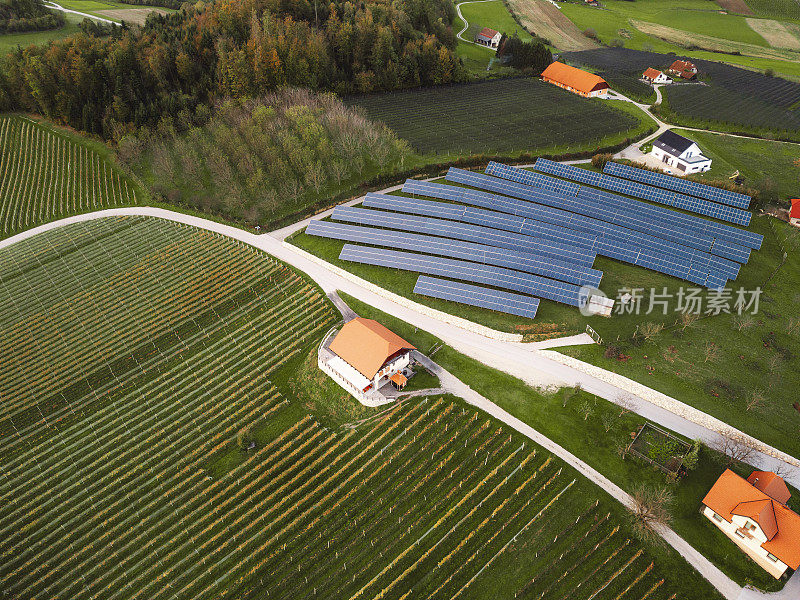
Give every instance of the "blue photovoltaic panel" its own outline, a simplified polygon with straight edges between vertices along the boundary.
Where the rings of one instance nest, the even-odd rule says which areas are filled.
[[[661,217],[665,225],[672,223],[685,225],[695,230],[710,234],[753,249],[759,249],[764,238],[759,234],[724,224],[714,222],[692,215],[688,215],[666,208],[627,198],[605,191],[581,186],[577,193],[578,197],[586,199],[603,199],[607,201],[614,198],[617,203],[624,201],[628,209],[639,215],[647,214],[650,218]],[[503,175],[497,175],[523,184],[528,180],[530,172],[516,167],[511,167],[498,163],[490,162],[487,173],[492,169],[492,174],[501,172],[501,166]],[[548,169],[553,165],[562,166],[566,169],[559,169],[560,173],[573,169],[579,171],[585,170],[543,159],[537,159],[536,168],[542,167]]]
[[[572,229],[579,229],[587,234],[600,233],[601,222],[607,223],[646,234],[638,237],[639,241],[658,243],[667,240],[708,252],[715,252],[722,257],[747,263],[749,256],[749,249],[733,244],[717,244],[714,237],[696,232],[687,232],[673,226],[666,225],[661,219],[637,218],[633,211],[615,203],[589,202],[547,191],[533,192],[527,200],[533,200],[536,204],[527,201],[470,189],[407,179],[402,192],[457,201],[563,226]],[[593,226],[577,227],[572,222],[574,213],[590,216],[597,221]],[[617,227],[614,232],[620,233]]]
[[[372,248],[346,244],[338,257],[342,260],[386,267],[473,282],[516,291],[574,306],[581,306],[581,295],[579,286],[505,268],[471,263],[452,259],[379,248]]]
[[[306,229],[307,234],[334,239],[444,256],[504,267],[535,274],[579,285],[599,286],[602,276],[602,272],[586,266],[554,259],[541,255],[444,238],[324,221],[311,221]]]
[[[570,215],[564,214],[565,225],[572,228],[584,228],[601,236],[595,249],[597,253],[686,279],[684,274],[688,274],[692,260],[698,259],[708,261],[713,255],[657,238],[643,239],[643,234],[581,215]],[[543,196],[552,193],[522,184],[459,169],[450,169],[447,175],[447,179],[475,187],[501,192],[512,196],[541,203]],[[735,262],[718,257],[714,257],[722,268],[734,278],[740,268]]]
[[[752,215],[750,212],[718,203],[641,183],[603,174],[595,185],[604,189],[647,200],[746,226],[750,223]],[[528,178],[527,171],[492,162],[486,169],[486,173],[515,181],[520,181],[524,178]],[[571,173],[584,170],[577,167],[557,163],[544,159],[538,159],[534,167],[538,171],[550,173],[558,168],[560,177],[572,178]]]
[[[615,176],[705,199],[739,208],[746,209],[750,206],[751,197],[747,195],[707,185],[662,173],[658,173],[622,164],[608,161],[602,172]]]
[[[547,239],[588,249],[592,248],[596,240],[596,235],[579,232],[557,224],[547,223],[501,212],[483,210],[449,203],[428,201],[404,197],[370,193],[366,197],[363,203],[364,207],[381,209],[440,218],[446,218],[488,227],[521,233],[534,237]]]
[[[490,289],[478,286],[421,275],[418,279],[414,289],[415,293],[425,296],[447,300],[529,318],[534,319],[538,308],[539,300],[533,297]]]
[[[530,252],[591,267],[596,256],[596,252],[580,248],[576,249],[570,245],[520,234],[484,227],[439,219],[342,206],[338,206],[333,211],[332,218],[336,220],[410,232],[415,232],[468,241],[525,252]]]
[[[759,249],[763,241],[763,236],[754,232],[724,224],[711,221],[697,216],[680,213],[667,208],[624,197],[607,191],[584,187],[578,193],[579,198],[605,203],[614,203],[621,206],[628,206],[638,214],[642,214],[652,218],[661,218],[666,223],[672,223],[675,228],[682,228],[714,236],[717,240],[721,240],[751,249]]]

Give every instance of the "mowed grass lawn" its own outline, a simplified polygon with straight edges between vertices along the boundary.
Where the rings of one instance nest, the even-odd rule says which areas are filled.
[[[68,13],[65,15],[66,21],[64,26],[56,29],[41,31],[18,33],[12,33],[0,34],[0,54],[4,54],[20,47],[24,48],[31,45],[42,45],[54,40],[62,39],[79,31],[78,24],[82,21],[84,17]]]
[[[514,78],[347,98],[346,103],[363,109],[369,118],[383,122],[411,144],[417,152],[427,155],[511,154],[546,150],[551,153],[589,151],[643,135],[653,125],[644,115],[634,113],[623,103],[585,99],[534,78]]]
[[[667,484],[664,474],[630,455],[623,460],[618,449],[630,443],[631,436],[646,420],[634,413],[624,412],[616,405],[583,391],[576,393],[569,388],[555,393],[544,393],[505,373],[489,367],[444,345],[433,357],[439,364],[483,395],[589,464],[628,492],[641,485],[669,488],[675,497],[670,506],[673,529],[739,584],[753,583],[764,590],[778,590],[782,586],[740,552],[724,535],[698,513],[701,500],[726,467],[720,455],[706,448],[701,449],[697,468],[676,484]],[[414,344],[424,353],[440,345],[441,341],[428,333],[380,311],[346,294],[340,294],[350,307],[362,316],[376,319]],[[691,592],[691,578],[698,576],[672,553],[661,546],[659,553],[661,565],[667,565],[676,574],[682,573],[689,576],[679,595],[686,598]],[[733,469],[743,476],[749,475],[752,469],[746,465],[734,465]],[[800,493],[796,493],[790,505],[800,511]]]
[[[698,143],[706,155],[713,159],[712,168],[705,176],[709,178],[728,179],[737,169],[746,180],[746,185],[750,185],[766,179],[774,182],[781,200],[788,206],[788,200],[797,196],[800,191],[800,166],[794,163],[800,158],[800,145],[789,143],[758,139],[735,137],[694,131],[690,132],[675,130],[679,133],[690,137]]]
[[[491,0],[486,2],[465,3],[461,5],[461,13],[470,26],[463,35],[466,39],[470,39],[469,34],[484,27],[488,27],[512,37],[516,34],[521,40],[526,41],[531,40],[531,35],[515,21],[502,0]],[[463,21],[456,19],[456,25],[459,31],[463,26]],[[490,54],[492,50],[486,49],[485,53]]]

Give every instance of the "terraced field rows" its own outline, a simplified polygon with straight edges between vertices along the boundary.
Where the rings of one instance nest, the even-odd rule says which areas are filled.
[[[0,120],[0,233],[3,237],[61,216],[121,204],[132,204],[138,202],[134,184],[94,150],[64,135],[59,135],[27,118],[15,116],[2,116]]]

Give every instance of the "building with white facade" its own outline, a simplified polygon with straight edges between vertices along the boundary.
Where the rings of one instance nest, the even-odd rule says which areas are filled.
[[[783,479],[771,472],[754,471],[746,480],[730,470],[725,470],[703,500],[702,513],[745,553],[755,562],[777,579],[789,571],[800,568],[800,516],[785,506],[791,495]]]
[[[332,332],[323,340],[318,353],[318,366],[345,390],[361,402],[369,406],[376,406],[393,401],[394,397],[383,392],[386,388],[398,390],[403,388],[407,382],[406,373],[411,362],[411,352],[415,347],[374,320],[357,317],[347,322],[338,332]]]
[[[673,80],[663,72],[652,68],[647,68],[643,74],[642,79],[652,84],[668,84],[673,83]]]
[[[501,33],[485,26],[477,34],[475,38],[476,43],[492,48],[496,48],[498,47],[502,37]]]
[[[664,164],[675,168],[679,174],[686,174],[704,172],[710,169],[712,160],[704,155],[697,144],[691,140],[668,130],[655,140],[650,154]]]

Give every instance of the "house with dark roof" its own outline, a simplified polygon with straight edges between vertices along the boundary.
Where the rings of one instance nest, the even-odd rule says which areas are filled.
[[[686,174],[704,172],[710,169],[712,160],[704,155],[697,144],[691,140],[675,133],[668,129],[654,141],[650,154],[664,164],[675,168],[681,174]]]
[[[791,495],[783,479],[772,472],[754,471],[746,480],[730,470],[726,470],[720,477],[702,501],[702,513],[745,553],[755,562],[778,580],[789,570],[797,570],[800,565],[800,516],[786,506]]]
[[[605,80],[597,75],[565,64],[560,62],[553,62],[543,71],[541,77],[543,81],[556,85],[571,92],[587,97],[595,97],[606,98],[609,90],[609,85]]]
[[[343,325],[339,331],[331,331],[323,341],[318,351],[318,366],[345,390],[361,402],[369,406],[377,406],[395,400],[381,388],[400,390],[404,387],[410,374],[411,352],[415,347],[411,344],[376,321],[359,317],[355,317]]]
[[[477,34],[475,38],[476,43],[492,48],[496,48],[498,47],[502,36],[501,33],[485,26]]]

